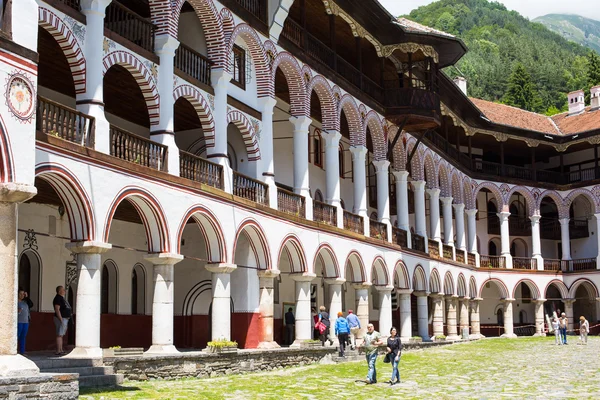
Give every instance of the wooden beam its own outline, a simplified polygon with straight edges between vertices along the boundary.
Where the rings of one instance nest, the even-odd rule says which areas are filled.
[[[410,163],[419,145],[424,137],[430,130],[425,130],[418,139],[412,151],[407,160],[407,165],[410,165]]]

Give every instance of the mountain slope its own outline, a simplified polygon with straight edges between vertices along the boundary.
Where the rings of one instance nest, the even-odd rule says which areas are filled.
[[[551,30],[559,34],[568,40],[575,42],[599,52],[600,52],[600,21],[589,19],[578,15],[560,14],[550,14],[537,18],[532,21],[541,23]]]
[[[589,50],[578,44],[568,41],[541,24],[532,22],[514,11],[507,10],[502,4],[485,0],[440,0],[412,11],[406,18],[456,35],[463,39],[469,48],[469,52],[457,64],[458,69],[451,67],[444,71],[451,76],[463,75],[468,79],[470,96],[492,101],[502,101],[507,93],[508,79],[518,63],[522,64],[531,76],[541,99],[538,111],[566,109],[567,105],[566,93],[586,87],[587,83],[587,55]]]

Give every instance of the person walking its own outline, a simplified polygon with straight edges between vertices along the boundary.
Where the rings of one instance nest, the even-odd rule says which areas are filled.
[[[324,346],[325,342],[329,340],[330,346],[333,345],[333,340],[329,337],[330,333],[330,326],[331,328],[330,322],[329,315],[324,306],[320,306],[319,311],[320,309],[318,322],[320,322],[324,325],[326,329],[320,334],[320,339],[322,343],[322,346]]]
[[[567,334],[568,320],[565,313],[563,312],[559,320],[560,330],[562,342],[563,345],[567,345]]]
[[[349,333],[350,333],[350,328],[347,321],[342,312],[341,311],[337,313],[337,318],[335,324],[335,334],[338,338],[340,347],[339,357],[345,357],[345,351]]]
[[[316,327],[316,325],[319,319],[318,314],[315,307],[311,307],[311,316],[312,316],[311,320],[311,324],[313,332],[312,337],[315,341],[318,339],[320,335],[319,331]]]
[[[376,369],[376,361],[378,353],[378,347],[383,344],[380,333],[375,330],[373,324],[369,323],[367,326],[367,332],[364,337],[364,341],[362,345],[364,349],[368,366],[367,384],[373,384],[377,382]]]
[[[353,310],[349,309],[348,311],[348,315],[346,319],[350,328],[351,349],[354,350],[356,347],[356,339],[359,333],[361,328],[360,321],[357,316],[353,314]]]
[[[63,337],[66,333],[68,325],[72,312],[71,306],[65,298],[66,292],[64,286],[58,286],[56,289],[56,295],[53,300],[54,314],[54,321],[56,332],[56,355],[62,355],[66,353],[63,348]]]
[[[554,332],[555,338],[555,344],[557,345],[561,345],[562,341],[560,335],[560,323],[558,317],[554,316],[552,320],[552,328]]]
[[[387,340],[387,356],[392,366],[392,376],[389,382],[392,386],[400,382],[400,378],[398,366],[400,359],[402,346],[400,338],[397,334],[397,329],[393,326],[390,331],[390,335]]]
[[[293,313],[293,308],[292,310],[291,306],[285,314],[285,322],[286,342],[289,347],[293,342],[295,323],[295,317]]]
[[[18,330],[17,334],[18,342],[18,353],[22,355],[25,354],[25,348],[26,338],[28,331],[31,318],[30,310],[33,306],[33,302],[28,298],[28,293],[21,289],[18,293],[18,302],[17,306],[18,316]]]
[[[587,345],[587,338],[589,331],[589,323],[584,316],[580,316],[580,339],[582,344]]]

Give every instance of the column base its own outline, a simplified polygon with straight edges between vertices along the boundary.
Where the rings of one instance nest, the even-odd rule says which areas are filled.
[[[546,335],[546,333],[544,332],[540,333],[536,333],[532,336],[535,337],[545,337]]]
[[[257,347],[259,349],[273,349],[280,348],[280,346],[277,342],[273,341],[269,342],[260,342]]]
[[[305,343],[312,339],[297,339],[288,347],[293,348],[303,348],[307,347]]]
[[[103,352],[100,347],[75,347],[71,352],[67,354],[64,358],[103,358]]]
[[[469,336],[469,340],[477,340],[485,338],[485,336],[481,334],[470,334]]]
[[[153,345],[143,354],[175,354],[179,353],[179,352],[174,345]]]
[[[4,378],[7,377],[21,377],[26,376],[39,375],[39,369],[34,362],[21,355],[18,354],[14,355],[4,355],[0,356],[0,377]]]
[[[517,335],[513,333],[511,334],[505,334],[507,333],[503,334],[499,337],[506,338],[517,338]]]
[[[452,334],[454,335],[450,335],[446,337],[446,340],[449,341],[454,341],[461,340],[461,337],[456,334]]]

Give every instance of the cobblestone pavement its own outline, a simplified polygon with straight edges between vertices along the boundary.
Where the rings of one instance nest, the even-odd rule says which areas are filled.
[[[358,362],[335,365],[316,365],[241,376],[232,376],[208,379],[189,379],[177,381],[128,382],[129,390],[122,388],[118,391],[84,395],[82,399],[118,398],[139,399],[315,399],[488,399],[600,399],[600,365],[597,358],[600,353],[600,338],[590,337],[588,346],[578,345],[575,337],[571,337],[568,346],[555,346],[553,338],[490,339],[404,353],[401,362],[401,384],[390,386],[385,383],[390,377],[391,366],[382,362],[382,356],[378,361],[378,384],[366,385],[357,381],[366,377],[366,362]]]

